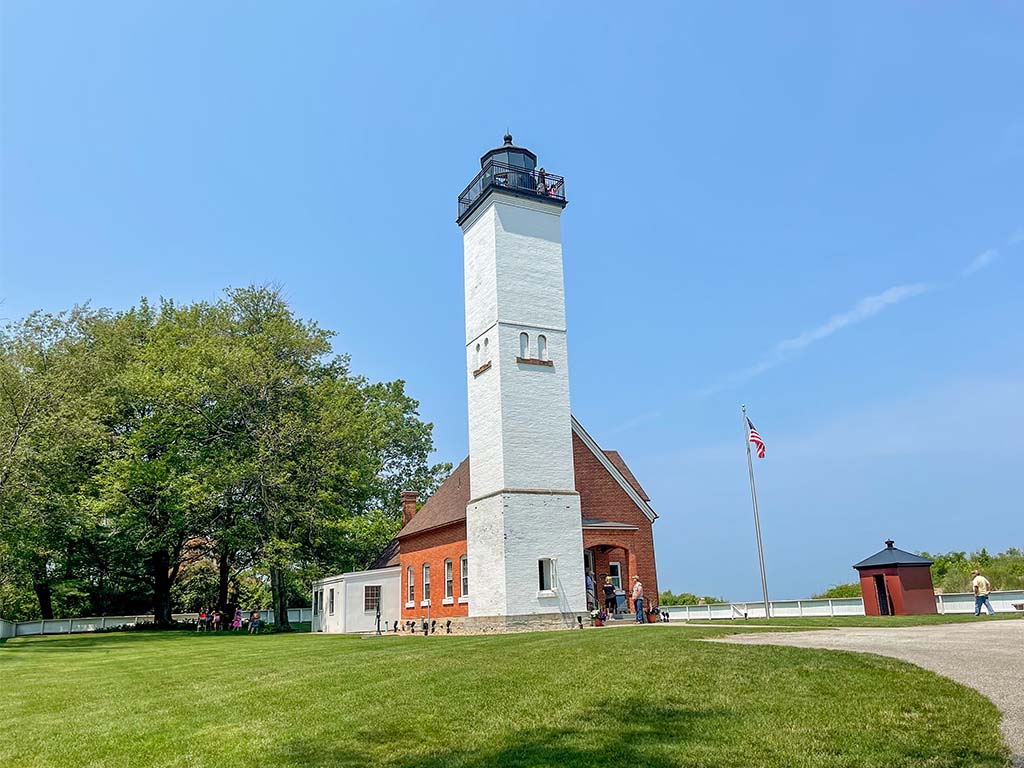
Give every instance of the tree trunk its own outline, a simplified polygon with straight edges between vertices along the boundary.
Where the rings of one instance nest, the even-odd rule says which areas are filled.
[[[154,619],[157,626],[165,628],[170,626],[172,620],[171,611],[171,598],[170,594],[171,582],[169,567],[169,555],[164,549],[151,556],[151,562],[154,590]]]
[[[292,628],[288,619],[287,604],[287,596],[282,569],[273,565],[270,569],[270,576],[275,622],[280,630],[287,631],[291,631]]]
[[[48,582],[37,580],[33,580],[33,587],[39,603],[40,613],[42,619],[54,619],[52,604],[52,590]]]
[[[219,573],[218,594],[217,603],[219,610],[225,611],[228,601],[229,580],[230,576],[231,563],[228,551],[226,545],[222,545],[218,555],[218,569]]]

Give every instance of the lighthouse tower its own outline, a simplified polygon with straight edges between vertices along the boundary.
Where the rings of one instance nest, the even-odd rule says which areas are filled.
[[[524,617],[545,614],[571,623],[586,607],[580,498],[575,488],[562,258],[560,216],[566,204],[564,180],[538,167],[535,153],[515,145],[507,134],[503,145],[481,157],[481,171],[460,197],[458,222],[464,235],[466,330],[470,463],[470,500],[467,506],[466,525],[471,617]]]

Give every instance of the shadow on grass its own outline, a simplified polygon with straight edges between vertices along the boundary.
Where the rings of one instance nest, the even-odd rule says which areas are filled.
[[[702,738],[696,734],[729,727],[731,712],[693,709],[681,704],[651,705],[645,701],[628,699],[604,702],[579,715],[579,728],[543,726],[543,713],[538,713],[538,724],[506,732],[485,746],[448,748],[424,746],[436,741],[436,735],[428,732],[417,735],[417,726],[413,724],[401,732],[368,727],[357,745],[333,743],[329,740],[299,739],[288,741],[268,756],[268,763],[308,768],[328,766],[391,766],[395,768],[491,768],[496,765],[514,768],[560,768],[634,765],[652,768],[671,768],[679,765],[677,751],[681,743]],[[466,724],[467,741],[479,741],[472,737],[473,724]]]
[[[243,632],[198,633],[193,630],[146,630],[136,631],[89,633],[77,633],[62,635],[32,635],[15,638],[18,642],[10,644],[9,651],[19,653],[59,652],[64,653],[70,651],[83,652],[108,650],[112,647],[130,644],[145,644],[158,641],[164,643],[169,641],[201,643],[214,642],[219,639],[250,637]],[[271,632],[252,637],[251,642],[257,642],[275,635]],[[289,633],[277,633],[283,635]]]

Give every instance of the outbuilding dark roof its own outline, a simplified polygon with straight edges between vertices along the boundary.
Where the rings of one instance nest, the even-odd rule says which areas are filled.
[[[885,542],[886,548],[854,565],[853,568],[859,570],[863,569],[896,566],[931,566],[932,561],[918,555],[904,551],[894,547],[894,541],[890,539]]]

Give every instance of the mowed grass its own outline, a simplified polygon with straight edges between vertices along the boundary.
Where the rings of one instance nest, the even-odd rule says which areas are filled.
[[[875,656],[779,647],[749,647],[700,642],[699,638],[729,633],[732,629],[652,626],[481,637],[394,637],[374,639],[319,634],[250,636],[152,632],[15,639],[0,646],[0,764],[19,766],[389,766],[408,768],[667,766],[745,767],[872,766],[883,767],[1006,766],[995,707],[979,694],[912,665]]]
[[[722,619],[712,620],[694,618],[685,623],[689,625],[727,624],[734,625],[738,628],[763,627],[791,628],[866,627],[878,628],[970,623],[987,621],[1018,620],[1024,619],[1024,613],[1001,612],[991,616],[984,614],[978,617],[971,614],[957,614],[877,617],[870,616],[806,617],[778,617],[766,622],[763,618],[751,619]]]

